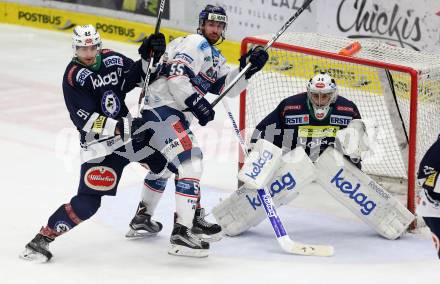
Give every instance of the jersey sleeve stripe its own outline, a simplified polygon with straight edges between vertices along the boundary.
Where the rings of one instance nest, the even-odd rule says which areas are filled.
[[[88,133],[89,132],[90,132],[96,119],[99,117],[99,114],[95,112],[89,117],[89,118],[83,127],[82,130]]]

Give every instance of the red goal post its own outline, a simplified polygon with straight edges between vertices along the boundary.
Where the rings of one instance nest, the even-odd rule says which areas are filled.
[[[362,47],[355,55],[350,57],[338,54],[339,51],[353,43],[353,39],[308,33],[285,33],[268,49],[269,59],[264,69],[253,76],[247,89],[241,94],[239,126],[245,139],[249,141],[251,133],[258,122],[278,105],[281,100],[288,96],[305,91],[306,82],[316,73],[322,71],[328,72],[337,82],[339,94],[355,102],[360,110],[362,118],[373,121],[379,126],[377,140],[379,147],[376,154],[363,160],[363,170],[381,183],[391,192],[395,192],[398,184],[403,184],[408,207],[411,212],[415,212],[415,198],[416,172],[421,158],[440,133],[440,56],[428,54],[389,45],[379,41],[358,39]],[[254,45],[265,45],[273,35],[246,37],[241,43],[241,54],[245,54]],[[244,158],[240,151],[240,162]]]

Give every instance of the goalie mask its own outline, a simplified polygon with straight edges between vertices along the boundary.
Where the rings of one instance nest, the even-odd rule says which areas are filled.
[[[310,79],[307,85],[307,90],[308,100],[311,105],[313,109],[315,118],[319,120],[322,120],[326,118],[330,109],[331,104],[335,102],[337,98],[337,87],[335,81],[331,76],[326,73],[321,73],[316,75]]]
[[[72,42],[73,53],[74,57],[81,57],[86,56],[84,52],[88,49],[92,50],[92,52],[96,53],[95,56],[101,52],[102,46],[102,42],[99,34],[93,26],[89,24],[90,25],[77,26],[73,29]]]
[[[198,34],[203,35],[211,44],[215,44],[217,43],[213,42],[205,32],[205,27],[206,21],[209,21],[218,22],[222,24],[223,28],[220,35],[221,40],[217,44],[221,43],[225,38],[225,32],[227,24],[227,16],[225,11],[223,7],[211,5],[208,5],[200,12],[199,17],[199,25],[197,31]]]

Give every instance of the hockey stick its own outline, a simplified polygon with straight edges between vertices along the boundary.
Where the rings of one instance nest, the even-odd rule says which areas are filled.
[[[277,213],[271,197],[267,192],[265,188],[262,188],[257,191],[267,216],[277,237],[277,240],[283,250],[288,253],[301,255],[314,256],[333,256],[334,250],[332,246],[320,245],[311,245],[299,243],[292,240],[287,233]],[[248,148],[243,137],[242,136],[232,113],[226,100],[223,100],[222,102],[234,129],[236,136],[239,141],[241,149],[246,157],[248,156]]]
[[[154,56],[153,52],[150,52],[149,57],[150,59],[148,64],[148,68],[146,71],[145,78],[142,89],[141,94],[139,98],[138,105],[138,114],[140,114],[141,105],[142,97],[144,100],[144,104],[146,104],[147,97],[148,85],[150,78],[151,74],[151,70],[153,66],[153,60],[154,62],[153,56]],[[165,4],[165,0],[161,0],[160,5],[158,11],[154,34],[158,34],[159,32],[161,21],[162,14],[164,10]]]
[[[273,44],[287,29],[302,13],[305,9],[307,9],[313,0],[309,0],[305,2],[304,2],[303,6],[299,8],[296,12],[281,28],[272,38],[266,45],[264,48],[265,51],[270,48]],[[218,104],[219,101],[223,99],[223,98],[234,86],[248,70],[251,66],[251,63],[248,63],[240,72],[229,84],[230,85],[226,86],[222,93],[215,99],[211,105],[213,107]]]
[[[319,256],[332,256],[334,252],[333,246],[302,244],[294,241],[288,236],[280,219],[275,209],[271,196],[267,194],[266,190],[263,188],[258,190],[258,194],[263,204],[264,209],[269,220],[276,235],[278,242],[284,251],[289,253],[302,255]],[[246,157],[248,156],[248,148],[243,137],[242,136],[232,113],[226,100],[223,100],[222,102],[234,129],[236,136],[239,141],[241,149]],[[266,45],[265,50],[267,50],[273,43],[308,6],[313,0],[310,0],[304,4],[286,24],[282,28],[272,39],[273,40]],[[251,65],[249,63],[225,90],[212,104],[214,107],[235,84]]]

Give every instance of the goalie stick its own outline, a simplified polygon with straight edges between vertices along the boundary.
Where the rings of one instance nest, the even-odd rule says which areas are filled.
[[[146,97],[148,89],[148,83],[150,79],[151,71],[151,70],[153,66],[153,53],[152,51],[149,55],[150,61],[149,59],[148,68],[146,71],[145,78],[142,89],[141,94],[139,98],[138,105],[138,114],[140,114],[141,104],[142,99],[144,99],[144,104],[146,104],[146,101],[147,97]],[[155,34],[159,33],[161,21],[162,14],[164,10],[165,6],[165,0],[161,0],[158,11],[154,34],[155,32]]]
[[[275,206],[269,194],[267,194],[265,189],[259,189],[257,192],[262,202],[264,209],[269,220],[276,235],[278,242],[284,251],[289,253],[294,254],[309,256],[331,256],[334,254],[334,250],[332,246],[322,245],[312,245],[299,243],[292,240],[289,236],[285,230],[283,225],[276,211]]]

